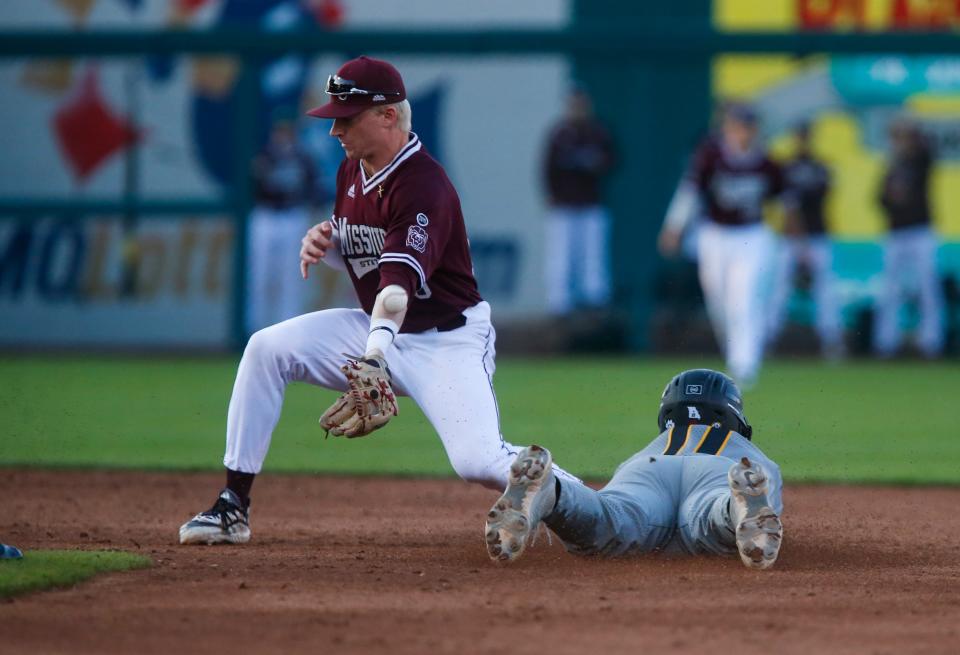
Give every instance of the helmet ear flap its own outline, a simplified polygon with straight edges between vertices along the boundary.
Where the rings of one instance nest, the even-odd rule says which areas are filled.
[[[743,424],[741,432],[742,436],[749,440],[752,440],[752,426],[745,424]]]
[[[668,429],[668,426],[674,422],[674,416],[675,412],[673,407],[662,409],[658,418],[658,428],[662,431]]]

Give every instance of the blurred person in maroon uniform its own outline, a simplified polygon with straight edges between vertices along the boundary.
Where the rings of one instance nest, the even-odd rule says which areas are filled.
[[[769,157],[757,139],[758,117],[749,106],[734,103],[724,110],[719,137],[710,137],[697,149],[688,171],[686,181],[677,189],[659,237],[659,249],[666,254],[677,253],[683,232],[688,224],[699,217],[697,241],[699,275],[710,320],[730,373],[742,387],[751,388],[759,372],[765,343],[767,299],[764,285],[772,271],[773,235],[764,222],[763,207],[766,201],[780,195],[784,189],[782,170]]]
[[[795,130],[796,146],[795,156],[784,164],[786,190],[784,194],[785,224],[783,236],[778,246],[774,289],[769,313],[768,342],[772,343],[779,336],[786,318],[788,300],[792,292],[798,264],[804,264],[810,272],[812,280],[812,294],[816,307],[815,323],[824,356],[831,360],[841,357],[845,353],[840,312],[833,269],[832,241],[827,233],[824,206],[830,187],[830,171],[811,151],[810,125],[804,124]]]
[[[200,513],[180,528],[180,543],[244,543],[249,541],[249,494],[255,475],[261,471],[280,414],[286,385],[297,381],[345,392],[352,383],[351,372],[361,369],[381,383],[365,400],[388,398],[395,405],[394,394],[411,396],[437,431],[455,471],[463,479],[501,490],[506,484],[518,449],[502,438],[493,384],[495,337],[489,305],[478,293],[458,194],[446,174],[411,130],[411,110],[400,73],[388,62],[361,56],[344,64],[327,82],[328,103],[308,113],[312,116],[334,119],[330,134],[339,140],[346,156],[338,173],[333,217],[309,229],[301,244],[300,267],[305,280],[310,266],[323,262],[348,274],[362,308],[322,310],[294,318],[256,332],[248,343],[239,367],[228,411],[225,457],[226,485],[212,508]],[[332,435],[363,436],[366,432],[339,431],[340,425],[329,428]],[[376,414],[382,425],[392,414]],[[557,468],[559,477],[573,478]],[[331,409],[349,397],[345,393]]]
[[[880,357],[890,357],[896,353],[902,338],[900,310],[907,292],[914,288],[919,294],[920,322],[916,341],[922,353],[929,358],[939,356],[943,349],[944,333],[942,322],[943,296],[936,265],[937,239],[931,227],[932,217],[929,196],[930,173],[934,163],[934,152],[918,126],[908,119],[902,118],[892,122],[889,131],[892,158],[883,179],[879,201],[886,214],[888,232],[884,246],[883,286],[877,301],[877,317],[874,335],[874,350]]]
[[[544,176],[549,206],[547,221],[545,268],[547,309],[555,315],[567,314],[578,306],[603,307],[610,302],[609,234],[611,218],[602,203],[602,182],[613,167],[615,155],[610,135],[594,116],[591,99],[582,89],[573,89],[568,98],[565,116],[551,129],[547,142],[544,163]]]
[[[247,264],[248,288],[247,299],[247,333],[251,334],[272,324],[297,316],[304,310],[304,288],[296,267],[290,260],[299,253],[303,231],[309,226],[310,210],[317,205],[318,191],[315,169],[310,158],[298,144],[292,119],[280,118],[274,123],[266,148],[254,159],[253,174],[255,205],[249,218]]]

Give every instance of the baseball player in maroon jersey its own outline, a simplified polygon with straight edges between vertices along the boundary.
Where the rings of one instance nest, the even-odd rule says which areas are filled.
[[[767,326],[767,342],[772,345],[781,332],[786,319],[788,302],[794,286],[794,278],[798,264],[805,263],[809,268],[812,279],[812,293],[816,307],[816,327],[824,357],[835,361],[844,355],[843,329],[833,267],[832,243],[826,226],[825,205],[830,186],[830,172],[828,167],[814,155],[812,150],[810,126],[802,123],[795,131],[797,154],[784,164],[786,217],[784,229],[777,248],[773,290]]]
[[[227,483],[211,510],[199,513],[180,528],[180,543],[246,543],[249,539],[249,493],[255,475],[261,470],[280,411],[286,385],[296,380],[344,392],[320,419],[321,426],[336,436],[359,437],[385,425],[397,412],[396,394],[412,396],[438,433],[456,473],[465,480],[500,490],[507,484],[510,466],[519,450],[501,437],[497,403],[492,385],[495,332],[490,320],[490,308],[477,291],[459,198],[445,172],[411,130],[411,113],[401,75],[390,63],[362,56],[345,64],[327,82],[328,103],[309,112],[312,116],[334,119],[330,134],[339,140],[347,156],[339,169],[333,218],[311,228],[303,239],[299,265],[306,280],[310,266],[321,262],[348,273],[363,309],[328,309],[293,318],[253,334],[240,363],[228,413],[225,463]],[[345,359],[344,353],[363,353]]]
[[[904,297],[913,287],[918,293],[919,324],[917,328],[917,344],[925,357],[934,358],[941,353],[944,345],[943,314],[943,296],[936,264],[938,243],[932,224],[930,193],[930,178],[935,165],[935,153],[918,125],[906,118],[894,120],[889,129],[891,158],[883,179],[879,201],[885,211],[889,231],[884,243],[883,284],[877,299],[874,350],[880,357],[889,358],[895,354],[901,343],[900,310]]]
[[[714,332],[727,360],[727,367],[741,387],[751,387],[759,372],[765,343],[764,316],[765,296],[764,281],[772,271],[773,236],[763,219],[763,202],[784,193],[784,182],[781,168],[770,159],[757,140],[757,116],[748,106],[732,105],[725,111],[720,137],[707,139],[696,152],[686,179],[678,189],[660,235],[659,246],[666,253],[677,252],[682,231],[692,218],[700,217],[697,254],[700,280]]]

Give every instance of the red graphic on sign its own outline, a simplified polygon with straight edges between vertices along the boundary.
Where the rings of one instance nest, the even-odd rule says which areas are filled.
[[[208,3],[209,0],[176,0],[176,9],[183,13],[188,15],[194,13],[204,5]]]
[[[898,31],[917,29],[948,29],[960,27],[960,0],[884,0],[879,6],[880,28]],[[866,0],[796,0],[796,7],[800,25],[806,30],[843,30],[847,29],[860,30],[868,28]]]
[[[928,0],[924,1],[912,0],[894,0],[891,14],[893,26],[897,29],[908,29],[915,28],[936,30],[960,27],[960,0]]]
[[[825,30],[843,28],[863,29],[866,19],[866,8],[864,0],[797,0],[797,11],[801,26],[805,29],[814,30]]]
[[[97,71],[89,70],[73,97],[57,111],[53,119],[53,127],[61,150],[75,177],[82,183],[101,165],[114,155],[140,140],[141,132],[127,120],[113,112],[100,94]]]
[[[340,27],[344,20],[344,8],[340,0],[310,0],[308,7],[317,23],[327,29],[334,29]]]

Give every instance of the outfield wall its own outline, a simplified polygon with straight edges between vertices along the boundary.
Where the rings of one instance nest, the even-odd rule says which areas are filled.
[[[15,59],[0,62],[0,122],[20,128],[0,134],[0,201],[120,202],[134,195],[141,202],[226,202],[243,176],[242,149],[236,138],[241,60],[227,56],[153,56],[130,58]],[[225,255],[236,249],[236,230],[221,213],[155,216],[93,215],[74,225],[77,215],[11,211],[0,219],[0,310],[13,320],[0,322],[0,344],[226,346],[234,336],[234,284],[240,263]],[[540,177],[541,144],[551,121],[558,117],[569,80],[568,63],[560,56],[403,56],[389,57],[403,72],[414,112],[414,127],[431,153],[444,164],[461,195],[478,276],[484,295],[495,304],[498,319],[510,320],[540,314],[543,296],[540,271],[544,209]],[[133,29],[178,27],[213,30],[253,24],[272,32],[318,25],[301,3],[278,0],[251,3],[210,0],[173,16],[168,2],[63,3],[43,13],[27,0],[12,0],[0,7],[0,29]],[[568,21],[569,3],[559,0],[512,3],[500,1],[458,8],[439,0],[429,0],[391,8],[375,2],[348,2],[333,29],[387,29],[518,26],[561,27]],[[310,57],[291,55],[267,60],[259,79],[259,103],[253,113],[256,148],[263,144],[270,124],[279,113],[299,114],[323,100],[322,83],[352,52]],[[333,198],[333,179],[343,151],[328,135],[329,121],[304,118],[299,125],[301,140],[321,171],[325,196]],[[303,309],[357,304],[345,281],[322,273]],[[509,84],[524,95],[494,93],[509,70]],[[216,269],[217,284],[205,287],[201,281],[207,269]],[[327,216],[328,204],[312,217],[319,221]],[[104,135],[93,145],[87,137],[91,131]]]
[[[840,239],[837,268],[849,304],[863,304],[875,293],[880,225],[874,197],[887,147],[881,131],[885,119],[903,105],[936,135],[944,158],[933,183],[938,228],[945,242],[939,257],[944,274],[959,274],[960,206],[960,108],[953,71],[960,69],[958,56],[916,58],[711,54],[709,43],[689,52],[597,51],[598,39],[571,30],[618,16],[624,25],[650,26],[667,16],[693,29],[711,23],[708,0],[648,4],[546,0],[461,4],[430,0],[396,6],[369,0],[343,0],[341,14],[310,14],[311,4],[292,0],[68,1],[39,12],[33,0],[10,0],[0,5],[0,29],[43,29],[78,35],[90,30],[209,30],[215,42],[229,28],[256,26],[271,34],[310,26],[320,39],[342,30],[498,30],[524,28],[570,32],[564,45],[531,51],[519,36],[512,47],[486,52],[424,46],[423,51],[388,56],[404,71],[414,108],[414,127],[430,150],[444,163],[462,197],[478,279],[499,324],[533,321],[543,315],[544,206],[539,177],[540,147],[574,76],[596,94],[599,111],[618,140],[622,161],[608,189],[614,217],[613,263],[617,307],[629,321],[631,348],[647,348],[643,327],[654,313],[652,283],[663,263],[654,252],[654,235],[694,137],[707,129],[710,101],[734,97],[757,102],[766,118],[766,135],[778,155],[790,154],[789,130],[800,117],[814,117],[816,146],[838,174],[830,205],[830,227]],[[256,60],[250,55],[158,53],[133,57],[35,56],[0,59],[0,122],[17,128],[0,132],[0,345],[91,345],[224,347],[241,343],[242,225],[250,199],[246,163],[264,140],[270,122],[282,112],[299,112],[320,101],[323,80],[342,60],[357,53],[343,46],[317,56],[291,53]],[[804,30],[800,9],[821,10],[824,3],[795,0],[761,3],[715,0],[711,21],[722,32],[762,28],[788,33]],[[325,177],[327,195],[341,153],[322,120],[301,123],[301,138]],[[327,273],[314,283],[303,310],[356,304],[343,280]],[[846,8],[829,20],[816,13],[818,30],[848,29]],[[867,2],[871,21],[891,3]],[[870,26],[889,29],[901,26],[875,21]],[[905,71],[902,81],[889,72]]]

